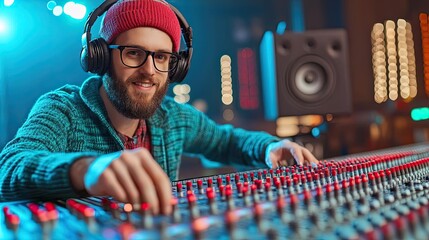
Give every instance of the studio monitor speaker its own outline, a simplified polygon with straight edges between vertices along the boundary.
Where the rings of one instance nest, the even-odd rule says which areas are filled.
[[[276,68],[277,98],[278,116],[294,116],[312,114],[331,114],[350,113],[352,110],[352,100],[349,75],[347,36],[346,31],[342,29],[330,29],[326,30],[314,30],[302,32],[285,32],[283,35],[275,34],[274,41]]]

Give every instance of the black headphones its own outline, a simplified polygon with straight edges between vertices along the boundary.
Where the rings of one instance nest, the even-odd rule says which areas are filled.
[[[91,28],[99,16],[103,15],[110,7],[119,0],[106,0],[90,14],[85,24],[84,32],[82,36],[81,65],[84,71],[100,75],[100,76],[107,72],[110,62],[110,50],[106,41],[102,38],[91,40]],[[192,43],[192,29],[189,25],[184,17],[176,8],[169,4],[168,5],[174,12],[178,19],[181,28],[182,34],[186,44],[187,49],[179,52],[180,58],[177,67],[170,72],[169,71],[170,82],[181,82],[185,77],[189,68],[193,50]],[[164,0],[163,2],[167,4]]]

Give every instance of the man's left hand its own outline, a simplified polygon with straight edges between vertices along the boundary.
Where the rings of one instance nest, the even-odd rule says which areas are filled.
[[[279,142],[271,143],[268,147],[266,153],[267,153],[266,162],[271,162],[272,168],[276,168],[282,166],[289,166],[295,164],[301,165],[308,164],[318,164],[319,162],[309,150],[305,148],[294,142],[285,139]]]

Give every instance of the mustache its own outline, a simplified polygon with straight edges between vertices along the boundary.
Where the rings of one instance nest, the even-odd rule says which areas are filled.
[[[148,76],[144,76],[141,75],[137,76],[132,77],[134,76],[132,76],[128,78],[126,82],[128,83],[139,82],[150,82],[156,85],[159,85],[159,81],[157,81],[154,77]]]
[[[159,81],[156,81],[156,79],[152,77],[130,77],[127,79],[127,83],[130,84],[137,82],[144,83],[142,82],[147,82],[152,83],[156,85],[159,85]]]

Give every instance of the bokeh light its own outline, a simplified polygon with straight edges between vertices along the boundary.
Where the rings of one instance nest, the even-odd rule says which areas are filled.
[[[76,19],[82,19],[85,17],[86,11],[86,6],[82,4],[76,3],[72,1],[68,1],[64,6],[64,13],[69,16]]]
[[[4,0],[4,6],[9,7],[13,5],[14,1],[15,0]]]
[[[63,8],[60,6],[55,6],[53,10],[53,14],[56,16],[60,16],[63,12]]]
[[[52,11],[57,4],[55,1],[49,1],[47,4],[47,8]]]

